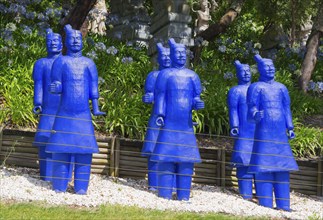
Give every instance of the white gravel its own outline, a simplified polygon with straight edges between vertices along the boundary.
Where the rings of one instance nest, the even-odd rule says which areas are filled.
[[[291,206],[292,212],[280,211],[259,206],[253,202],[246,201],[240,198],[238,194],[233,191],[226,190],[216,186],[201,185],[195,184],[192,187],[192,197],[189,202],[178,201],[174,200],[167,200],[157,197],[156,193],[147,190],[147,181],[130,179],[115,178],[92,174],[87,195],[77,195],[73,193],[72,187],[69,187],[68,192],[64,193],[55,193],[51,188],[50,183],[40,180],[37,176],[39,175],[36,169],[2,167],[0,170],[0,197],[1,201],[15,201],[20,202],[43,201],[49,204],[58,205],[69,205],[89,207],[95,207],[104,204],[117,204],[129,206],[135,206],[148,209],[169,210],[196,212],[206,212],[225,213],[237,216],[258,216],[274,218],[305,219],[312,217],[323,219],[323,197],[306,196],[295,192],[291,192]]]

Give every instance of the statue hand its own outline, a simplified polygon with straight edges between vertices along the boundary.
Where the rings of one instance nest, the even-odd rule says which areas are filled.
[[[39,105],[35,106],[34,105],[33,112],[35,114],[40,114],[42,111],[42,107]]]
[[[261,111],[257,111],[254,115],[254,119],[257,123],[258,122],[264,117],[264,111],[263,110]]]
[[[60,82],[54,82],[50,84],[49,91],[52,93],[61,93],[62,91],[62,87]]]
[[[102,112],[98,110],[93,110],[93,115],[98,116],[102,115],[106,115],[106,113],[104,112]]]
[[[230,135],[234,137],[239,135],[239,128],[232,128],[230,131]]]
[[[156,121],[156,125],[159,127],[163,127],[164,125],[164,118],[160,116],[158,117],[157,117]]]
[[[295,138],[295,134],[293,130],[288,130],[288,138],[290,139],[294,139]]]
[[[194,107],[196,110],[203,109],[205,106],[204,101],[203,101],[199,98],[195,98],[194,101]]]
[[[152,94],[153,93],[144,93],[146,94],[142,96],[142,101],[147,104],[148,104],[152,103],[154,98]]]

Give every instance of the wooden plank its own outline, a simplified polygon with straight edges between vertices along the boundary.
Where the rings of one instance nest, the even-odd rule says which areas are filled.
[[[313,193],[316,194],[316,186],[310,186],[300,185],[302,184],[298,185],[298,184],[296,185],[292,183],[290,185],[291,190],[298,190],[296,189],[307,190],[315,192]]]
[[[293,180],[304,180],[306,181],[315,183],[316,182],[318,177],[312,176],[307,176],[295,174],[291,173],[290,175],[290,179]]]
[[[125,154],[141,155],[141,149],[137,148],[135,148],[127,146],[120,146],[120,151]]]
[[[17,140],[4,140],[3,143],[3,145],[8,146],[22,146],[30,148],[35,148],[32,144],[32,142],[24,142]]]
[[[120,173],[120,177],[125,178],[138,178],[143,179],[147,176],[146,175],[145,173],[132,172],[132,171],[121,170],[119,171]]]
[[[147,158],[145,157],[136,157],[126,156],[122,154],[120,156],[120,160],[125,161],[132,161],[145,163],[147,162]]]
[[[194,169],[195,173],[198,173],[205,176],[217,176],[216,173],[215,169],[204,168],[200,168],[196,167]]]
[[[3,140],[8,141],[16,141],[23,142],[32,143],[34,141],[34,137],[21,136],[11,135],[6,135],[4,134],[3,136]]]
[[[8,146],[3,146],[2,149],[2,151],[6,152],[12,150],[15,152],[27,153],[31,153],[39,155],[38,154],[38,149],[35,147],[30,148],[26,147],[27,148],[23,147],[19,147],[15,146],[16,147]]]
[[[93,156],[93,158],[104,159],[108,159],[109,156],[106,154],[102,154],[94,153]]]
[[[107,173],[109,169],[107,168],[102,168],[104,169],[98,168],[91,168],[91,173],[98,174],[102,174],[103,175]]]
[[[36,154],[27,153],[11,152],[12,153],[9,153],[5,156],[8,156],[18,158],[21,160],[30,159],[36,159],[36,160],[38,159],[38,155]]]
[[[216,179],[207,179],[196,177],[198,178],[194,177],[193,176],[192,182],[195,183],[210,185],[212,185],[216,184]]]
[[[33,159],[27,159],[21,160],[20,158],[12,157],[11,156],[5,159],[5,164],[8,164],[17,166],[33,168],[38,168],[38,165],[37,160]]]
[[[104,159],[93,158],[92,160],[92,164],[93,164],[108,165],[108,163],[109,165],[108,160]]]
[[[106,148],[100,148],[99,146],[99,153],[106,154],[108,154],[110,149]]]
[[[142,163],[144,162],[133,161],[123,160],[121,158],[119,167],[122,168],[125,166],[132,166],[134,170],[135,167],[143,167],[141,168],[147,167],[147,163],[146,162]]]
[[[109,167],[107,164],[105,165],[91,164],[91,168],[104,169],[110,168]]]

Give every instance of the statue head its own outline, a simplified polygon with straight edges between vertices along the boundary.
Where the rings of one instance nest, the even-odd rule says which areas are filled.
[[[234,63],[234,64],[236,68],[236,75],[238,79],[239,83],[244,83],[242,84],[249,83],[251,80],[251,75],[250,68],[248,64],[243,64],[238,60],[237,59]]]
[[[62,49],[62,39],[60,34],[56,33],[53,32],[52,29],[48,28],[50,29],[46,29],[46,44],[47,52],[51,54],[53,54],[60,53]]]
[[[203,11],[205,11],[209,6],[209,4],[208,0],[200,0],[200,6]]]
[[[82,35],[81,31],[73,29],[72,29],[71,25],[67,24],[64,28],[66,34],[65,43],[66,46],[68,51],[74,52],[78,52],[82,50]]]
[[[270,59],[263,58],[258,54],[254,56],[255,61],[256,59],[258,69],[260,73],[260,80],[264,81],[268,81],[274,79],[275,73],[275,68],[272,60]]]
[[[168,42],[170,47],[170,55],[173,68],[174,67],[184,67],[186,63],[186,50],[185,45],[181,44],[177,44],[173,38],[170,38]]]
[[[167,68],[171,66],[170,53],[170,49],[165,47],[163,47],[162,43],[157,43],[158,58],[159,68],[162,69]]]

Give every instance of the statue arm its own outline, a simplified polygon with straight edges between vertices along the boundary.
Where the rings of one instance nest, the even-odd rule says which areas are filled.
[[[62,93],[62,80],[63,64],[60,58],[57,58],[54,62],[52,66],[51,73],[51,77],[50,92],[53,93],[59,94]]]
[[[149,73],[146,79],[145,84],[145,93],[143,97],[142,96],[142,101],[147,104],[149,104],[153,103],[154,99],[154,94],[156,79],[155,72],[150,72],[152,73]]]
[[[193,109],[197,110],[205,108],[204,107],[204,102],[205,101],[201,100],[200,96],[202,92],[202,88],[199,76],[195,73],[194,72],[194,76],[192,78],[194,93]]]
[[[41,62],[37,60],[33,68],[33,72],[32,76],[34,83],[34,105],[33,112],[36,114],[41,113],[41,108],[43,100],[43,79],[43,66]]]
[[[167,107],[165,102],[166,90],[168,74],[167,72],[160,72],[158,76],[156,82],[156,87],[155,89],[157,97],[156,96],[156,101],[154,110],[156,115],[158,115],[158,117],[156,121],[156,124],[159,126],[163,126],[163,123],[162,123],[166,113],[165,114],[166,110]]]
[[[283,105],[284,113],[286,124],[286,128],[289,130],[293,130],[294,128],[292,120],[292,115],[290,107],[290,99],[288,91],[286,87],[285,86],[280,90],[282,91],[283,101]]]
[[[259,100],[261,92],[261,90],[257,85],[253,84],[248,88],[247,96],[248,110],[247,118],[248,116],[248,121],[255,123],[259,122],[263,117],[263,110],[262,112],[259,108]]]
[[[229,116],[230,130],[230,134],[234,136],[234,134],[237,134],[239,127],[239,119],[238,110],[239,94],[236,89],[232,88],[231,90],[230,88],[227,98],[227,102],[229,110]]]
[[[89,97],[92,101],[92,104],[93,114],[97,116],[100,115],[105,115],[105,112],[101,112],[99,108],[98,101],[99,96],[98,85],[98,72],[96,66],[92,60],[91,59],[89,66],[88,65],[89,77]]]

